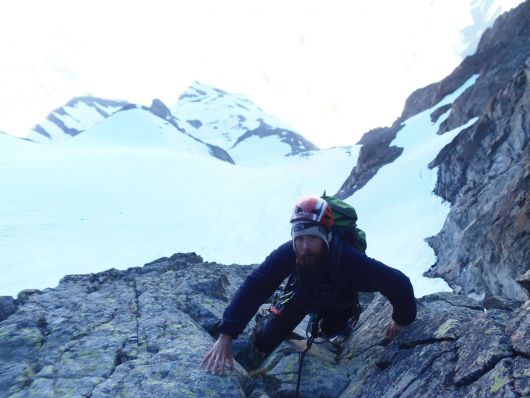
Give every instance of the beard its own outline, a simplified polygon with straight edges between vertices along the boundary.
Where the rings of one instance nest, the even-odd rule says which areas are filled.
[[[323,263],[324,261],[324,254],[322,253],[312,253],[314,252],[298,253],[297,251],[296,256],[297,256],[296,261],[299,266],[306,268],[314,268]]]

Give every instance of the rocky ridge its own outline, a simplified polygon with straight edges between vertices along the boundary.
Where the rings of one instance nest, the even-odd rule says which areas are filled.
[[[194,140],[203,144],[207,146],[211,155],[221,160],[225,161],[234,165],[234,161],[230,155],[224,150],[218,146],[207,143],[192,135],[187,132],[181,125],[180,121],[172,114],[170,110],[162,101],[158,99],[154,99],[150,108],[144,108],[157,116],[165,120],[175,127],[179,131],[184,134],[188,136]]]
[[[288,127],[278,119],[268,114],[244,96],[230,93],[195,82],[179,98],[176,105],[171,109],[159,99],[154,99],[150,107],[119,100],[111,100],[88,96],[76,97],[50,113],[45,120],[35,126],[28,138],[33,141],[46,143],[71,138],[91,129],[115,113],[135,108],[147,111],[168,122],[181,133],[207,146],[211,155],[221,160],[234,164],[234,155],[229,153],[234,152],[240,156],[244,155],[251,158],[269,151],[272,159],[276,156],[303,155],[310,151],[319,150],[315,145]],[[276,144],[273,149],[266,149],[267,145]]]
[[[298,365],[298,352],[306,347],[304,341],[290,340],[282,345],[258,366],[258,371],[250,372],[238,364],[225,378],[205,373],[200,367],[201,360],[213,342],[223,310],[239,285],[253,267],[207,263],[192,253],[162,258],[140,268],[64,277],[56,289],[20,292],[16,300],[7,296],[0,299],[0,397],[233,397],[291,397],[295,387]],[[492,297],[480,303],[460,295],[446,293],[427,296],[418,301],[419,318],[388,345],[384,340],[384,330],[390,318],[391,309],[385,298],[378,296],[365,309],[352,336],[341,345],[314,345],[305,359],[300,392],[302,397],[364,397],[371,396],[400,397],[435,396],[470,397],[521,397],[530,395],[530,303]],[[235,346],[236,357],[244,363],[249,331],[248,327]]]
[[[493,26],[484,33],[475,54],[466,58],[450,75],[441,81],[416,91],[407,99],[403,113],[391,127],[372,130],[361,139],[362,146],[357,164],[337,194],[344,199],[362,187],[379,169],[399,156],[402,149],[391,145],[403,122],[412,116],[432,107],[474,75],[479,75],[476,83],[469,88],[451,105],[436,110],[431,116],[434,123],[444,112],[450,111],[446,120],[440,125],[439,135],[449,131],[477,116],[478,122],[460,133],[430,164],[431,168],[438,167],[438,178],[435,193],[451,204],[451,211],[441,232],[428,241],[435,251],[437,258],[428,275],[445,279],[455,291],[481,298],[491,294],[521,299],[525,297],[524,291],[515,280],[530,267],[530,168],[529,163],[530,119],[527,111],[530,101],[528,80],[530,60],[530,1],[526,1],[511,11],[499,17]]]
[[[153,99],[151,107],[148,107],[119,100],[110,100],[93,97],[76,97],[63,106],[50,113],[45,121],[35,127],[32,135],[30,135],[30,140],[41,142],[50,142],[59,141],[67,137],[74,137],[85,132],[90,135],[90,129],[103,122],[113,115],[132,109],[139,109],[152,114],[170,124],[183,134],[207,147],[209,152],[212,156],[229,163],[234,164],[233,160],[227,152],[219,147],[205,142],[188,133],[181,125],[182,123],[174,116],[166,105],[158,99]],[[45,141],[42,141],[42,137],[46,137]]]

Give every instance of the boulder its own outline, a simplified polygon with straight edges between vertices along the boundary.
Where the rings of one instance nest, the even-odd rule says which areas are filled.
[[[4,320],[16,311],[16,301],[10,296],[0,296],[0,321]]]

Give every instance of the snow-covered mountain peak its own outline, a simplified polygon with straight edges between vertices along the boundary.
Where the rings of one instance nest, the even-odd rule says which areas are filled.
[[[236,97],[242,102],[247,102],[251,105],[251,101],[242,94],[238,95],[230,94],[220,89],[213,87],[207,85],[197,81],[194,81],[183,94],[179,97],[178,101],[185,100],[194,101],[192,100],[202,101],[206,98],[215,99],[215,98],[224,97],[235,99]]]
[[[194,82],[179,99],[173,108],[172,113],[183,122],[186,130],[194,136],[206,142],[217,145],[226,150],[233,156],[241,151],[243,146],[247,146],[245,150],[246,156],[253,156],[247,152],[251,149],[259,149],[276,147],[274,154],[288,155],[318,148],[278,119],[268,114],[246,97],[238,94],[231,94],[219,89],[213,88],[198,82]],[[252,143],[248,146],[247,139],[251,139]]]
[[[154,99],[151,106],[147,107],[123,101],[116,101],[90,97],[76,97],[63,106],[50,113],[46,120],[37,125],[28,138],[38,142],[56,142],[61,140],[70,139],[90,130],[117,112],[137,108],[165,121],[174,127],[176,133],[181,133],[209,148],[210,154],[222,160],[243,165],[256,165],[276,162],[286,156],[298,154],[319,149],[300,134],[293,131],[278,119],[268,114],[243,95],[233,94],[200,83],[195,81],[180,97],[173,110],[158,99]],[[122,133],[123,146],[128,146],[127,139],[137,140],[132,136]],[[84,138],[80,141],[94,141],[94,138]]]
[[[204,142],[190,135],[179,126],[179,121],[173,117],[171,113],[165,114],[164,109],[167,109],[161,101],[155,100],[151,108],[139,105],[129,104],[106,118],[98,124],[67,142],[75,146],[114,148],[131,149],[172,151],[202,156],[214,157],[232,164],[233,162],[229,155],[222,149]]]

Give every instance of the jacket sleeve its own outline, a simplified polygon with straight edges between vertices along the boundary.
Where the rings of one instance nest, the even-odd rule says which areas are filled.
[[[341,264],[348,280],[351,280],[357,290],[361,292],[379,292],[385,296],[391,303],[393,307],[392,319],[399,325],[406,326],[415,320],[417,311],[413,288],[409,278],[404,274],[398,270],[390,267],[376,260],[371,258],[347,245],[344,245],[340,255]]]
[[[260,266],[253,271],[245,280],[236,292],[230,303],[224,312],[222,321],[220,327],[220,333],[231,335],[234,339],[241,333],[261,305],[271,296],[281,283],[294,269],[295,261],[295,257],[291,242],[287,242],[271,253]]]

